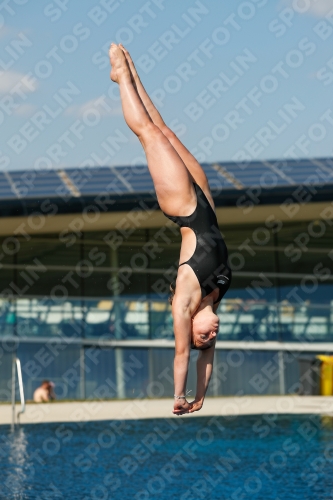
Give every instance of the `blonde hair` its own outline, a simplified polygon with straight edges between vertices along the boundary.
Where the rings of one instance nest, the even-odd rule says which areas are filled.
[[[175,285],[172,281],[172,283],[170,283],[170,294],[168,300],[171,305],[172,305],[173,300],[175,293]]]

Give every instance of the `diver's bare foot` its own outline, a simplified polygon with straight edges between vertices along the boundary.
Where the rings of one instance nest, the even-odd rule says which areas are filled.
[[[176,415],[182,415],[188,413],[191,407],[191,406],[186,400],[182,399],[176,399],[174,402],[174,406],[173,413]]]
[[[119,80],[123,77],[127,77],[131,78],[131,76],[127,61],[123,52],[116,44],[112,43],[110,47],[109,52],[110,61],[112,68],[110,74],[111,80],[119,84]]]
[[[132,75],[134,80],[139,79],[139,76],[136,69],[132,59],[129,53],[125,47],[121,44],[119,44],[120,49],[122,50],[124,54],[130,69]]]
[[[190,403],[189,402],[190,406],[189,413],[193,413],[193,412],[201,410],[201,409],[203,405],[203,401],[201,400],[195,400]]]

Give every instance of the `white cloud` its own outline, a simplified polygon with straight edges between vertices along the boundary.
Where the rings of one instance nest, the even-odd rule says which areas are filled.
[[[333,0],[310,0],[306,1],[292,0],[284,0],[284,4],[288,5],[290,7],[294,8],[295,12],[297,13],[311,15],[317,17],[325,17],[328,12],[333,9]]]
[[[0,29],[0,38],[2,38],[8,35],[12,32],[12,29],[5,25],[3,25]]]
[[[36,106],[28,103],[24,103],[14,110],[14,114],[20,116],[32,116],[32,115],[35,111],[37,108]]]
[[[86,102],[80,105],[73,105],[66,109],[65,114],[81,118],[84,114],[90,110],[94,110],[100,114],[100,116],[113,116],[122,114],[122,109],[119,104],[112,101],[104,96],[100,98],[96,98]]]
[[[3,72],[0,72],[0,93],[6,93],[10,92],[13,87],[25,77],[25,75],[21,73],[14,71],[7,71]],[[34,89],[31,89],[31,85],[27,86],[23,84],[25,94],[26,93],[35,91],[37,87],[37,82],[35,85]]]
[[[23,29],[19,29],[12,26],[2,24],[2,27],[0,23],[0,38],[4,38],[10,35],[14,37],[15,36],[19,36],[23,34],[27,34],[31,35],[32,31],[32,30],[27,28]]]
[[[309,13],[312,14],[317,17],[324,17],[332,8],[333,10],[333,0],[312,0],[309,10]]]

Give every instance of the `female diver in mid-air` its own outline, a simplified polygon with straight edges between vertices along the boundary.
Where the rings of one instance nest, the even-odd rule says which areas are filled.
[[[123,113],[127,125],[136,134],[142,145],[146,155],[148,167],[153,180],[159,206],[166,216],[180,226],[182,241],[180,253],[180,263],[175,286],[173,290],[172,306],[175,340],[174,376],[174,414],[180,415],[200,410],[202,406],[212,372],[215,345],[219,324],[219,318],[215,313],[220,302],[230,285],[231,277],[226,246],[219,230],[212,197],[206,175],[198,162],[166,125],[144,89],[130,55],[122,45],[111,44],[109,54],[112,68],[110,74],[111,80],[119,84]],[[197,363],[197,387],[195,400],[191,403],[186,400],[186,384],[191,347],[200,351]]]

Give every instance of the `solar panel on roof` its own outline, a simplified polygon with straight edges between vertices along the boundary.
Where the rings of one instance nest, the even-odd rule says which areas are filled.
[[[235,186],[226,178],[219,172],[214,169],[211,165],[205,165],[204,169],[207,176],[208,181],[212,190],[220,189],[223,188],[227,187],[231,188]]]
[[[10,182],[10,179],[7,172],[5,175],[3,172],[0,172],[0,197],[4,199],[13,199],[17,198],[17,195]]]
[[[17,195],[10,189],[5,190],[1,190],[0,193],[0,197],[3,199],[13,199],[17,198]]]
[[[25,197],[42,196],[40,195],[48,196],[71,195],[71,192],[59,176],[57,172],[52,170],[48,171],[43,170],[39,171],[14,171],[9,173],[9,176],[13,184],[15,191],[21,196]]]
[[[65,170],[69,178],[82,194],[87,194],[110,193],[121,194],[129,191],[122,181],[110,167],[96,167],[98,168],[85,169],[81,176],[78,170],[79,169]]]
[[[134,167],[122,168],[118,167],[115,169],[118,175],[122,178],[124,183],[127,187],[129,191],[136,192],[149,192],[154,189],[153,182],[151,177],[147,166],[141,166]]]
[[[73,189],[75,196],[86,195],[96,196],[100,193],[108,193],[120,196],[153,192],[154,188],[150,174],[146,165],[137,165],[139,166],[70,168],[59,172],[55,170],[44,170],[38,171],[30,170],[22,171],[0,172],[0,198],[5,199],[26,198],[32,197],[73,196]],[[312,159],[297,159],[242,162],[222,162],[218,164],[221,168],[219,172],[213,164],[204,164],[203,166],[212,190],[216,192],[221,189],[241,189],[259,185],[263,187],[279,187],[317,182],[315,176],[317,176],[319,184],[333,184],[333,158],[328,158]]]

